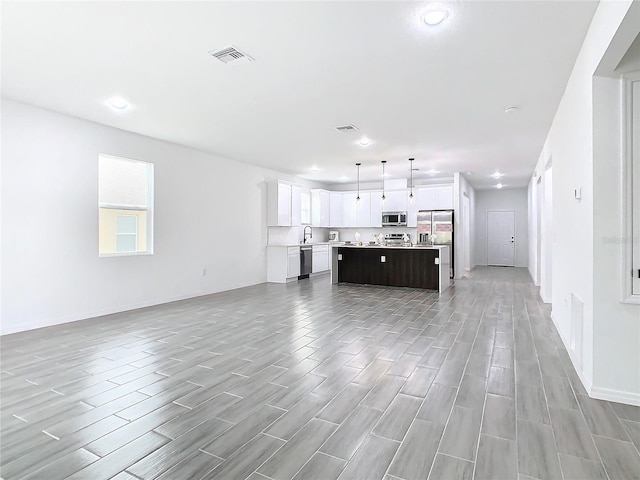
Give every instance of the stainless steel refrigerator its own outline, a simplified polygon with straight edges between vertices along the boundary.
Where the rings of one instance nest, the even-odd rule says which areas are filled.
[[[450,278],[453,278],[454,272],[454,210],[419,210],[417,216],[417,241],[419,245],[448,245],[450,258]]]

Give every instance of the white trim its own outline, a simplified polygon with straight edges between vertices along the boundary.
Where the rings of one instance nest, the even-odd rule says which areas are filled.
[[[0,336],[63,324],[79,321],[89,320],[98,317],[120,313],[138,309],[162,305],[178,301],[187,300],[209,295],[225,292],[251,286],[262,284],[264,281],[252,283],[241,283],[228,288],[218,290],[206,291],[200,293],[172,296],[162,299],[131,303],[110,308],[91,311],[55,318],[51,318],[40,321],[34,321],[16,324],[12,322],[4,322],[0,323]],[[11,323],[7,329],[6,323]]]
[[[570,342],[568,342],[555,320],[553,314],[551,314],[551,319],[553,323],[557,333],[558,333],[568,354],[572,364],[573,368],[586,391],[591,398],[591,392],[593,388],[591,379],[587,378],[582,370],[576,367],[579,363],[575,357],[574,353],[570,347]]]
[[[635,269],[634,262],[634,241],[640,242],[640,239],[633,238],[633,202],[635,194],[640,196],[640,192],[633,192],[634,161],[633,156],[633,123],[632,84],[640,79],[640,72],[632,72],[621,77],[621,105],[622,135],[621,141],[622,145],[622,189],[621,194],[622,216],[622,226],[620,234],[620,256],[621,260],[620,276],[620,302],[631,304],[640,304],[640,294],[633,294],[633,286]],[[640,255],[640,244],[637,248]]]
[[[640,393],[628,392],[604,388],[602,387],[593,386],[589,395],[592,398],[626,404],[640,406]]]
[[[100,203],[99,208],[103,209],[124,210],[128,210],[145,211],[150,212],[150,207],[143,205],[138,206],[136,205],[124,205],[104,203]]]

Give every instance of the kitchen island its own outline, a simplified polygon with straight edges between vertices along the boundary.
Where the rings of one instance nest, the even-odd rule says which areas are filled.
[[[435,290],[442,292],[450,286],[449,273],[449,255],[448,246],[418,246],[344,245],[332,246],[331,259],[331,282],[335,284],[340,282],[419,288]]]

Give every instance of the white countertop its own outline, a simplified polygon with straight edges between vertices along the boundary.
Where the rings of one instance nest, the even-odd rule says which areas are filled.
[[[449,245],[424,246],[420,245],[407,246],[401,245],[390,245],[386,246],[382,245],[374,245],[364,244],[362,245],[350,244],[337,245],[341,247],[352,248],[356,248],[369,249],[373,248],[394,249],[401,249],[405,250],[418,249],[437,249],[439,250]]]
[[[266,246],[268,247],[292,247],[305,246],[322,245],[326,245],[333,244],[333,242],[316,242],[312,243],[307,243],[305,244],[301,243],[279,244],[270,244]]]

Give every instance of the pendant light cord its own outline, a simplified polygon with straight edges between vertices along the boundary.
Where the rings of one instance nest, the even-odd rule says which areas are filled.
[[[382,161],[381,162],[383,167],[382,190],[382,199],[383,203],[386,199],[385,192],[385,167],[386,161],[384,160]]]
[[[410,164],[410,194],[409,198],[412,199],[413,199],[413,183],[412,179],[413,171],[413,165],[414,158],[409,158]]]

